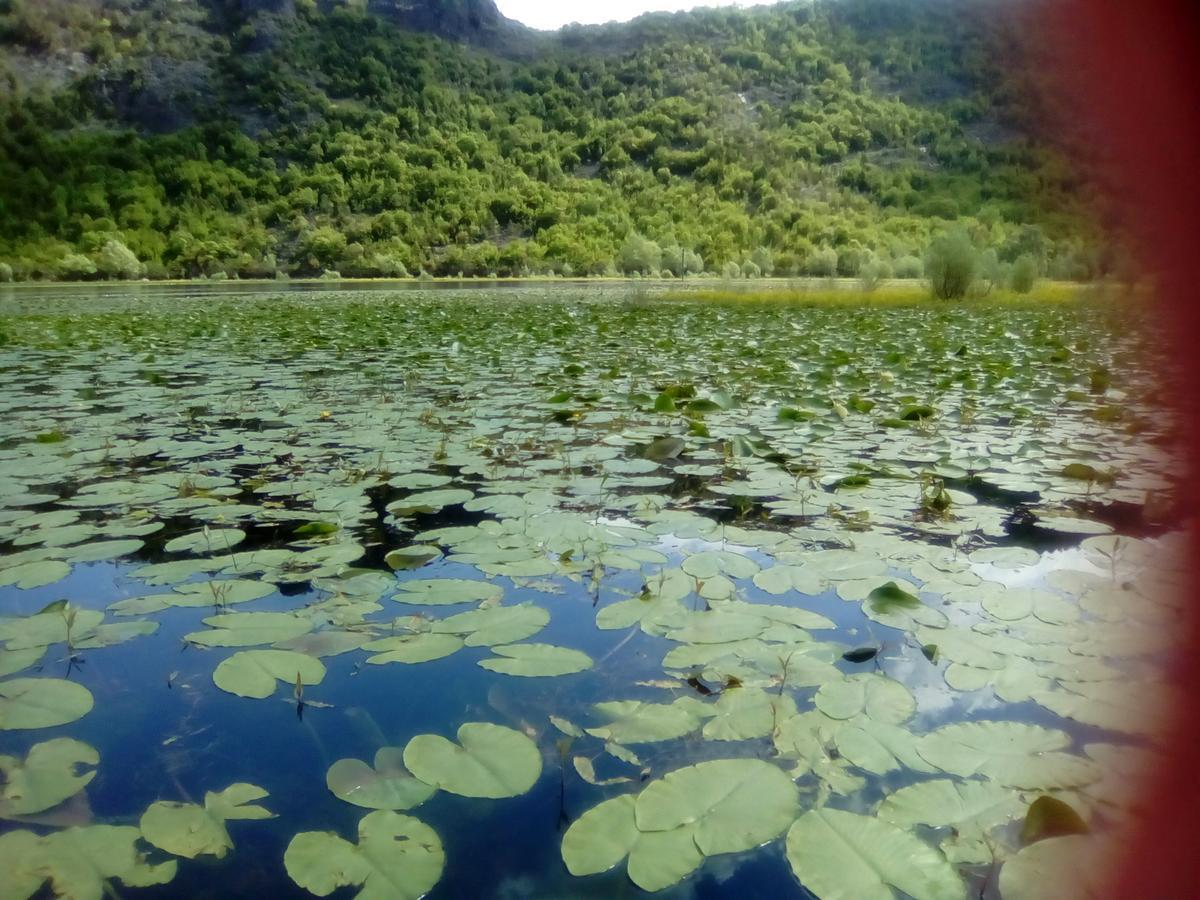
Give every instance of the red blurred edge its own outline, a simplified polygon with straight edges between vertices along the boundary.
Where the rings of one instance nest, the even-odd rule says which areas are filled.
[[[1140,267],[1153,275],[1155,312],[1169,324],[1170,351],[1189,385],[1200,386],[1200,4],[1197,0],[1043,0],[1026,9],[1033,48],[1045,67],[1046,87],[1064,94],[1069,108],[1099,139],[1112,171],[1106,172],[1122,223],[1131,230]],[[1115,874],[1108,897],[1123,898],[1200,898],[1200,733],[1200,614],[1178,624],[1186,633],[1180,658],[1172,662],[1171,675],[1186,699],[1173,716],[1165,740],[1170,762],[1150,775],[1143,806],[1148,812],[1116,859],[1096,862],[1114,865]],[[1194,391],[1172,400],[1180,405],[1187,465],[1184,511],[1194,520],[1200,507],[1200,417]],[[1189,538],[1191,574],[1200,575],[1200,533],[1193,528]],[[1064,897],[1076,893],[1079,886],[1063,886]]]

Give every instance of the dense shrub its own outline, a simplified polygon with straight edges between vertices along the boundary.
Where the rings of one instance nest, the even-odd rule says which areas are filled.
[[[966,296],[976,278],[978,259],[977,251],[965,231],[955,230],[938,237],[931,245],[926,257],[925,274],[934,297],[943,300],[960,299]]]
[[[912,255],[905,255],[896,259],[893,264],[893,277],[903,279],[918,279],[924,277],[924,263],[919,257]]]
[[[1029,293],[1034,287],[1038,273],[1036,261],[1030,254],[1023,254],[1013,262],[1009,273],[1009,285],[1015,292],[1023,294]]]

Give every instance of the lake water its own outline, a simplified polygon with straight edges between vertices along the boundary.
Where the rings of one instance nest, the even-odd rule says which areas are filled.
[[[1153,730],[1171,696],[1168,671],[1178,565],[1171,415],[1157,404],[1168,375],[1140,312],[1117,303],[914,305],[699,303],[630,287],[239,285],[5,289],[0,299],[0,755],[0,855],[32,893],[47,878],[70,897],[110,884],[122,897],[299,897],[366,879],[368,897],[635,897],[651,886],[667,897],[832,896],[831,884],[875,878],[915,896],[1032,896],[1038,855],[1102,840],[1128,820],[1137,771],[1155,757]],[[402,769],[382,779],[358,765],[340,789],[433,828],[445,856],[378,838],[366,856],[351,848],[370,809],[335,796],[325,777],[338,760],[373,761],[380,747],[404,749]],[[1019,847],[1025,809],[1044,794],[1069,804],[1094,832]],[[204,814],[196,804],[236,783],[254,785],[273,817]],[[77,865],[85,845],[147,855],[142,862]],[[420,736],[454,739],[464,722],[495,725],[467,752]],[[336,833],[304,862],[292,839],[304,832]],[[583,814],[623,795],[638,799],[612,820]],[[416,792],[429,797],[411,808],[377,799]],[[596,834],[630,844],[605,860]],[[933,791],[956,791],[963,807],[953,815]],[[585,850],[560,849],[569,827]]]

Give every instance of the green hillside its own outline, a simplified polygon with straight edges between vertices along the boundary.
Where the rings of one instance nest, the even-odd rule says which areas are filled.
[[[805,275],[916,274],[932,237],[957,226],[1002,263],[1030,255],[1045,275],[1092,278],[1112,265],[1080,175],[1023,134],[1025,102],[998,66],[1007,43],[992,9],[976,4],[860,0],[645,17],[628,25],[536,34],[503,19],[486,0],[321,3],[287,0],[0,0],[0,258],[19,279],[109,277],[263,277],[340,272],[343,276],[694,273]]]

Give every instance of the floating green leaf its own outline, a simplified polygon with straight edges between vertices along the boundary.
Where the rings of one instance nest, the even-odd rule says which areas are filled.
[[[67,900],[100,900],[106,894],[105,883],[114,878],[129,887],[146,887],[170,882],[176,874],[177,863],[173,861],[150,865],[138,845],[141,835],[137,827],[98,825],[73,827],[39,838],[27,831],[15,831],[0,835],[0,871],[5,872],[6,884],[0,887],[4,897],[19,900],[33,895],[44,881],[49,880],[52,893]]]
[[[1006,786],[1040,790],[1081,786],[1095,780],[1100,774],[1098,766],[1090,760],[1063,751],[1072,743],[1070,737],[1063,731],[1012,721],[982,721],[950,724],[925,735],[917,744],[918,753],[931,764],[949,773],[963,777],[980,775]]]
[[[40,812],[56,806],[84,789],[96,775],[94,768],[99,762],[99,754],[91,746],[69,738],[58,738],[32,746],[24,760],[13,757],[0,755],[0,775],[4,776],[0,795],[0,819]],[[91,769],[81,771],[80,767]]]
[[[726,759],[701,763],[676,770],[649,785],[638,797],[635,810],[638,830],[645,832],[664,832],[694,824],[696,845],[704,855],[749,850],[781,834],[794,819],[798,809],[798,792],[793,782],[778,766],[756,759]]]
[[[545,644],[530,643],[496,646],[490,648],[499,657],[480,660],[478,664],[485,669],[514,676],[535,677],[558,676],[576,673],[592,667],[592,659],[582,651]]]
[[[352,844],[331,832],[302,832],[293,837],[285,852],[284,865],[289,875],[299,886],[320,897],[327,896],[340,887],[348,886],[361,888],[355,896],[364,900],[418,900],[438,883],[445,865],[445,856],[439,836],[430,827],[417,819],[387,810],[378,810],[363,817],[358,824],[358,844]]]
[[[954,869],[939,852],[912,834],[882,820],[839,810],[826,808],[810,810],[797,820],[787,834],[786,852],[793,871],[804,886],[824,900],[893,900],[895,889],[917,900],[961,900],[966,897],[966,887]]]
[[[330,791],[341,799],[358,806],[373,809],[406,810],[416,807],[433,795],[436,789],[412,776],[403,766],[403,749],[394,747],[383,747],[377,751],[374,760],[374,768],[357,759],[340,759],[327,770],[326,783]]]
[[[87,714],[92,709],[94,701],[90,691],[83,686],[67,680],[51,678],[19,678],[0,682],[0,730],[27,729],[52,727],[72,722]]]
[[[419,779],[429,785],[453,793],[471,797],[498,798],[517,796],[529,790],[540,776],[542,766],[540,752],[532,740],[518,731],[489,723],[464,723],[457,731],[458,744],[439,735],[425,734],[414,737],[405,748],[403,758],[405,766]]]
[[[325,676],[325,666],[317,659],[303,653],[285,650],[268,649],[239,651],[220,663],[213,672],[213,681],[221,689],[238,696],[261,699],[271,696],[276,690],[277,682],[281,681],[287,685],[294,685],[298,678],[305,686],[319,684]]]
[[[234,847],[225,823],[231,820],[256,820],[270,818],[274,815],[262,806],[246,804],[269,796],[266,790],[251,784],[237,783],[219,792],[206,792],[203,806],[193,803],[159,801],[152,804],[141,817],[139,827],[146,840],[173,855],[191,859],[201,855],[212,855],[220,859]]]

